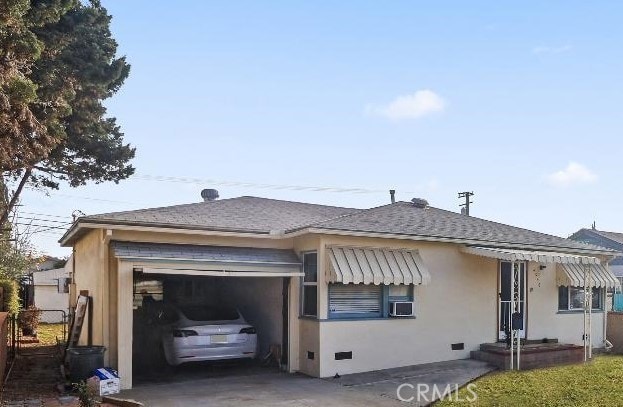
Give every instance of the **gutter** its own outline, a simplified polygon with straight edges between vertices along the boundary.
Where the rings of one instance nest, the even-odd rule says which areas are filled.
[[[99,228],[108,229],[187,234],[233,237],[246,237],[272,239],[292,238],[308,234],[324,234],[331,235],[406,240],[429,242],[435,242],[485,246],[499,248],[535,250],[546,250],[556,252],[565,251],[574,253],[608,257],[609,261],[623,254],[612,250],[597,250],[555,246],[519,244],[510,242],[496,242],[484,240],[450,238],[435,236],[399,234],[376,232],[354,231],[310,227],[287,231],[243,230],[216,228],[202,228],[182,225],[134,223],[128,222],[123,223],[99,222],[78,219],[59,241],[62,246],[67,246],[72,237],[83,228],[95,229]]]
[[[268,238],[274,239],[283,237],[283,233],[279,231],[243,230],[211,228],[202,228],[191,226],[164,224],[126,223],[92,222],[78,219],[62,237],[58,241],[62,246],[67,247],[72,238],[83,228],[90,229],[109,229],[138,231],[163,232],[185,234],[204,234],[214,236],[245,237]]]
[[[390,238],[404,240],[450,243],[468,245],[475,245],[499,248],[537,250],[546,250],[556,252],[564,251],[583,254],[606,256],[614,258],[622,254],[609,250],[598,250],[574,248],[558,246],[536,245],[532,245],[504,242],[495,242],[486,240],[449,238],[434,236],[397,234],[373,232],[363,232],[332,229],[316,228],[309,228],[307,229],[302,229],[292,233],[285,233],[289,237],[294,237],[309,233],[359,237],[384,238]]]

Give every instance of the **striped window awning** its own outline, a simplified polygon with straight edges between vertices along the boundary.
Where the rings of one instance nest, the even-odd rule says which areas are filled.
[[[556,281],[558,286],[564,286],[585,287],[585,271],[589,277],[590,275],[590,286],[600,288],[618,288],[621,286],[619,281],[615,275],[610,271],[608,267],[600,264],[585,265],[577,264],[559,264],[557,267],[557,272]],[[590,266],[590,273],[587,271]]]
[[[427,285],[431,279],[430,275],[418,252],[414,250],[334,246],[327,247],[329,282],[334,283],[352,284],[399,285],[404,284]]]
[[[467,246],[460,249],[465,253],[485,257],[493,258],[508,261],[532,261],[544,264],[548,263],[571,264],[600,264],[599,259],[593,256],[564,253],[554,252],[523,250],[510,249],[473,246]]]

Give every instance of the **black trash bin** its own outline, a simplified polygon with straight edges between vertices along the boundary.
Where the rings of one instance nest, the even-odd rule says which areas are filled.
[[[78,347],[69,348],[67,351],[69,355],[69,362],[70,380],[74,383],[86,380],[91,376],[93,371],[104,366],[104,353],[106,349],[104,346],[76,346]]]

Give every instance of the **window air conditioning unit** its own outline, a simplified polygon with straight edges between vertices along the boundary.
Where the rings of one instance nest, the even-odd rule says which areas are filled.
[[[395,317],[409,317],[414,316],[414,301],[397,301],[395,302],[390,302],[390,316]]]

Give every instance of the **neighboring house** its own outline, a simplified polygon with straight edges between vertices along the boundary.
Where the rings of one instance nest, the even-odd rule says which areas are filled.
[[[70,273],[64,268],[56,268],[32,272],[34,289],[34,305],[43,311],[41,317],[41,322],[52,323],[63,322],[64,316],[68,313],[69,301],[68,278]]]
[[[615,255],[612,250],[430,207],[421,200],[394,203],[370,209],[353,209],[252,197],[244,197],[181,205],[80,217],[61,239],[62,246],[74,246],[75,267],[72,304],[80,290],[87,290],[94,301],[91,332],[93,343],[107,346],[106,363],[119,369],[123,389],[132,387],[133,366],[144,336],[137,326],[144,298],[176,302],[230,303],[237,306],[258,332],[261,355],[273,344],[282,345],[282,361],[289,371],[322,377],[465,358],[482,344],[504,340],[513,275],[520,277],[522,337],[535,340],[554,339],[567,344],[583,344],[584,338],[590,338],[594,347],[602,347],[605,341],[604,290],[619,283],[604,265]],[[583,273],[590,274],[595,288],[590,336],[584,331],[583,292]],[[394,316],[406,310],[409,301],[414,301],[414,316]]]
[[[581,229],[570,236],[569,239],[577,241],[591,244],[611,249],[623,254],[623,233],[602,231],[594,228],[589,229],[585,228]],[[609,262],[610,269],[615,276],[623,283],[623,255],[619,255]]]

